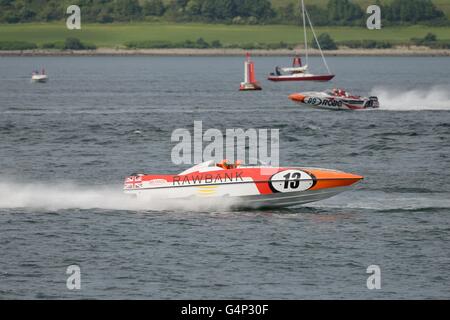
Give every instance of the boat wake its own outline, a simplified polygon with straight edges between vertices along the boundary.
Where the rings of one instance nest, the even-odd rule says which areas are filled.
[[[228,210],[237,203],[228,201],[226,203],[217,201],[205,201],[201,199],[187,199],[172,201],[164,201],[160,199],[137,199],[123,193],[121,188],[92,187],[81,186],[71,183],[49,184],[51,183],[10,183],[2,181],[0,184],[0,209],[18,209],[23,208],[41,211],[55,211],[69,209],[96,209],[115,210],[138,211],[181,211],[198,212],[215,210],[223,211]]]
[[[121,187],[87,187],[69,183],[52,184],[48,183],[9,183],[2,181],[0,185],[0,209],[23,209],[39,211],[54,211],[75,209],[84,210],[92,209],[146,212],[154,211],[161,212],[167,211],[174,212],[220,212],[235,211],[232,209],[240,204],[236,201],[229,198],[225,201],[195,198],[189,199],[166,200],[156,199],[137,199],[123,193]],[[419,197],[413,193],[388,193],[377,191],[368,192],[360,190],[346,193],[342,196],[336,197],[306,205],[308,207],[327,209],[357,209],[381,211],[393,211],[405,210],[409,211],[424,210],[433,208],[450,209],[450,201],[447,194]]]
[[[448,89],[439,86],[426,89],[420,89],[401,92],[397,90],[393,90],[382,87],[375,87],[371,92],[371,96],[377,96],[379,100],[381,110],[404,111],[431,110],[450,110],[450,94]]]
[[[370,210],[387,212],[394,211],[427,211],[437,209],[441,209],[446,210],[450,209],[449,193],[445,193],[432,195],[419,195],[416,193],[389,193],[378,191],[369,191],[357,190],[351,193],[346,193],[345,196],[340,197],[336,197],[313,204],[310,205],[317,208],[337,208]]]

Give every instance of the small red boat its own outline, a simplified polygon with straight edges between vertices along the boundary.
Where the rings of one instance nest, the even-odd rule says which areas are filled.
[[[300,57],[294,57],[293,65],[292,67],[284,68],[276,67],[274,73],[269,74],[268,80],[277,82],[282,81],[329,81],[335,77],[331,72],[329,68],[319,42],[318,40],[308,13],[304,4],[304,1],[302,0],[301,4],[303,20],[304,38],[304,45],[305,51],[306,65],[302,66]],[[308,43],[306,27],[306,21],[308,21],[310,27],[317,47],[319,51],[323,61],[325,67],[328,73],[326,74],[313,74],[308,72]]]
[[[325,81],[323,82],[329,81],[335,77],[335,75],[321,75],[307,74],[305,75],[295,75],[275,76],[269,76],[268,80],[276,82],[283,81]]]
[[[308,67],[307,65],[303,66],[301,65],[301,61],[299,57],[294,57],[293,68],[284,68],[276,67],[275,72],[269,75],[268,80],[277,82],[278,81],[329,81],[336,76],[332,74],[320,75],[312,74],[307,71]]]

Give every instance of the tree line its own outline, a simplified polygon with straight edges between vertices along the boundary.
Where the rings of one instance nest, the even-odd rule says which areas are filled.
[[[66,17],[66,8],[72,4],[80,5],[83,22],[104,23],[140,21],[204,22],[213,23],[250,24],[264,24],[268,23],[283,24],[297,24],[301,22],[300,8],[295,1],[284,6],[275,8],[269,0],[61,0],[0,0],[0,23],[43,22],[57,21],[62,20]],[[382,4],[377,0],[376,3],[382,8],[382,19],[384,25],[397,24],[414,24],[418,23],[435,24],[448,24],[448,19],[442,10],[438,9],[431,0],[393,0],[388,4]],[[365,9],[350,0],[329,0],[326,7],[320,7],[316,5],[307,5],[308,11],[313,22],[317,25],[348,25],[363,26],[367,17]]]

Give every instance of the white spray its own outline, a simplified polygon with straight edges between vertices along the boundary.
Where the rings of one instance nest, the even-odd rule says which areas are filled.
[[[137,199],[129,196],[123,193],[120,186],[115,187],[87,187],[76,185],[72,183],[22,183],[6,182],[3,178],[0,182],[0,208],[27,208],[39,210],[48,210],[53,211],[65,209],[96,209],[119,210],[144,211],[162,211],[166,210],[175,211],[194,211],[217,210],[228,210],[234,203],[227,201],[211,201],[211,199],[202,199],[196,198],[187,200],[171,201],[159,199]]]
[[[404,91],[395,90],[382,87],[376,87],[372,90],[370,95],[378,97],[380,102],[380,110],[404,111],[419,110],[450,110],[450,88],[447,88],[440,86],[427,89],[419,89]]]

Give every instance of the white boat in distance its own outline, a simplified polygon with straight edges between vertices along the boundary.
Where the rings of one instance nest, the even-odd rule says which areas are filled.
[[[32,73],[31,82],[36,83],[45,83],[48,81],[48,77],[46,74],[44,69],[42,69],[40,73],[37,71],[33,71]]]

